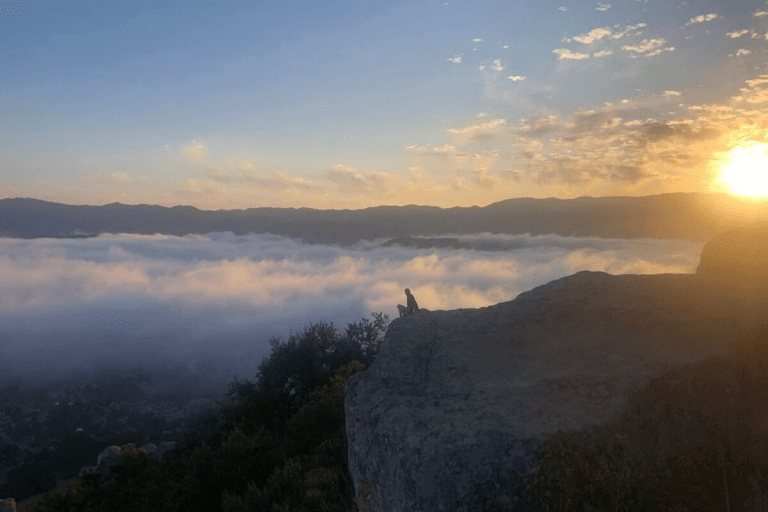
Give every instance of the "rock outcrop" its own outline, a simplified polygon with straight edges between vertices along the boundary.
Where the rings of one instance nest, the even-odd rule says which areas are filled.
[[[0,500],[0,512],[17,512],[17,508],[15,500],[12,498],[9,498]]]
[[[722,283],[749,288],[765,288],[768,284],[768,230],[763,227],[754,227],[750,228],[735,228],[719,234],[710,239],[704,246],[697,274],[704,278],[718,281]]]
[[[520,294],[515,300],[484,308],[437,311],[396,319],[391,323],[379,355],[371,367],[349,379],[344,392],[349,465],[357,494],[370,485],[370,512],[468,512],[499,506],[507,510],[520,510],[525,502],[524,479],[536,464],[545,441],[558,430],[577,432],[588,427],[613,424],[627,406],[631,394],[673,365],[699,362],[712,356],[731,356],[735,340],[761,320],[755,315],[765,310],[765,298],[744,298],[713,281],[689,274],[637,275],[615,276],[600,272],[580,272]]]

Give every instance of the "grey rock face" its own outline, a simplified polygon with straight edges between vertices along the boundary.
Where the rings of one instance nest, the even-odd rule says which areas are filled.
[[[437,311],[400,318],[391,323],[379,355],[370,368],[350,378],[344,391],[349,464],[357,493],[365,482],[371,486],[370,512],[468,512],[499,505],[508,510],[522,510],[525,499],[523,480],[537,464],[545,440],[559,429],[572,432],[616,421],[628,404],[631,392],[644,387],[672,365],[699,362],[711,356],[732,354],[733,341],[754,322],[754,311],[764,311],[766,301],[746,303],[694,275],[611,275],[600,272],[581,272],[520,294],[515,300],[484,308]]]
[[[12,498],[9,498],[0,500],[0,512],[17,512],[17,508],[15,500]]]

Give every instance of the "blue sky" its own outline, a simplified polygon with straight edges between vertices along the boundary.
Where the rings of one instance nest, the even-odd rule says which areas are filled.
[[[768,4],[763,1],[572,0],[504,1],[202,1],[46,2],[0,2],[0,197],[32,197],[74,204],[141,203],[221,209],[273,206],[356,208],[383,204],[482,205],[512,197],[571,197],[724,190],[718,174],[730,151],[742,144],[764,144],[768,115]]]

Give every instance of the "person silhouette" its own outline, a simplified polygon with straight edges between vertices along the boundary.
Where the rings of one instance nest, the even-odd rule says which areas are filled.
[[[418,312],[419,310],[418,304],[408,288],[406,288],[405,291],[407,299],[407,307],[399,304],[397,306],[400,317]]]
[[[406,309],[409,314],[413,314],[418,312],[419,308],[414,296],[413,296],[408,288],[406,287],[405,292],[407,299]]]

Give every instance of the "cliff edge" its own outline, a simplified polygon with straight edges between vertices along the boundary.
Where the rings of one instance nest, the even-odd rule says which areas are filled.
[[[367,484],[372,491],[368,510],[386,512],[451,511],[466,512],[499,506],[506,510],[523,510],[526,499],[523,482],[537,462],[543,443],[559,429],[572,432],[616,421],[628,404],[631,394],[674,365],[700,362],[711,357],[731,357],[737,339],[760,323],[767,302],[764,294],[743,295],[739,289],[698,274],[618,275],[585,271],[554,281],[519,295],[515,300],[483,308],[437,311],[396,319],[391,323],[379,355],[369,369],[350,378],[344,391],[349,464],[357,493]]]

